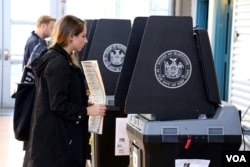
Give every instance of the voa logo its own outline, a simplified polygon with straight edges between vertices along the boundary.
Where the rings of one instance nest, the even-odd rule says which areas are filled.
[[[246,163],[247,162],[245,156],[243,155],[226,155],[227,162],[237,162],[235,163],[241,162],[245,162]]]

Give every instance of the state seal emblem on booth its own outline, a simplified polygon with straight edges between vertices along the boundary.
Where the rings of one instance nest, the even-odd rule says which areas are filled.
[[[159,83],[163,86],[167,88],[173,89],[181,87],[188,81],[191,75],[192,70],[192,66],[190,61],[188,57],[183,52],[176,50],[169,50],[160,55],[155,64],[155,70],[154,68],[156,78]]]
[[[109,46],[105,49],[103,56],[103,60],[104,64],[108,70],[115,72],[120,72],[122,67],[125,56],[126,50],[126,46],[125,46],[121,44],[113,44]]]

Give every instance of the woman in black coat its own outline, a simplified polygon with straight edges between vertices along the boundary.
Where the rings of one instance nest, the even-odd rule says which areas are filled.
[[[88,115],[100,115],[104,116],[106,111],[106,106],[103,104],[94,104],[88,107],[88,96],[86,95],[85,78],[77,59],[74,54],[75,51],[80,51],[84,46],[87,43],[86,32],[87,31],[85,22],[78,18],[70,15],[67,15],[58,20],[55,26],[52,37],[52,43],[46,54],[32,63],[32,67],[36,74],[36,96],[32,118],[30,135],[24,160],[23,167],[84,167],[88,151],[89,134],[88,131]]]

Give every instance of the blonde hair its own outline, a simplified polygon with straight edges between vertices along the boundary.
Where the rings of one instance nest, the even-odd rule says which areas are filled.
[[[43,24],[48,24],[51,22],[49,21],[54,21],[55,23],[56,19],[50,16],[46,15],[43,15],[39,17],[36,23],[36,25],[38,28]]]
[[[52,41],[51,45],[48,47],[52,47],[56,44],[61,45],[59,46],[63,47],[67,46],[70,42],[70,37],[79,35],[84,29],[86,26],[86,22],[77,17],[76,17],[72,15],[68,15],[64,16],[56,22],[54,29],[53,29],[51,41]],[[74,52],[70,55],[71,62],[72,61],[75,65],[79,66],[79,63]]]

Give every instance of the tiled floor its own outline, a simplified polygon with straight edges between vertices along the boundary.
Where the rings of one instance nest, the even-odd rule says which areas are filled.
[[[23,144],[23,142],[19,141],[17,141],[14,137],[12,122],[13,116],[12,118],[12,113],[7,111],[0,111],[0,167],[22,167],[22,164],[24,155],[24,151],[22,150]]]

